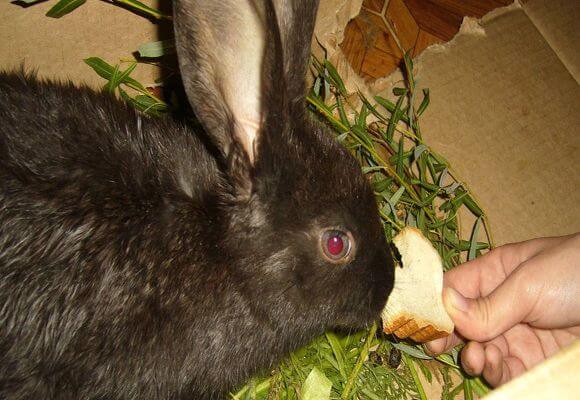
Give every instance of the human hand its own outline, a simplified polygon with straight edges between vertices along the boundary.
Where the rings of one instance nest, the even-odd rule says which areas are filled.
[[[481,257],[457,267],[446,273],[444,279],[443,300],[447,311],[455,324],[455,331],[451,336],[427,343],[427,350],[435,354],[445,351],[464,341],[468,342],[461,352],[461,364],[469,375],[482,375],[491,386],[498,386],[519,375],[580,338],[580,233],[568,236],[537,239],[498,247]]]

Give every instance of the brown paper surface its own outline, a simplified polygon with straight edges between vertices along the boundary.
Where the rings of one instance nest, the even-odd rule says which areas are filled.
[[[576,80],[580,83],[580,7],[577,1],[563,0],[530,0],[524,4],[524,10],[541,34]]]
[[[580,88],[566,67],[524,11],[518,7],[485,20],[481,23],[486,35],[460,35],[444,49],[425,52],[418,65],[420,83],[431,90],[432,103],[422,119],[422,129],[427,142],[444,154],[475,193],[489,217],[497,244],[527,239],[538,236],[566,234],[580,230],[580,179],[578,173],[580,162]],[[570,2],[567,7],[578,9],[579,3]]]
[[[114,65],[121,59],[131,59],[131,54],[143,43],[159,40],[160,25],[152,23],[143,17],[104,1],[90,0],[69,14],[57,19],[46,17],[46,12],[57,2],[47,1],[23,8],[13,2],[0,1],[0,68],[4,70],[17,69],[23,65],[27,71],[37,70],[39,76],[86,83],[94,87],[100,87],[107,83],[82,62],[85,58],[94,56],[99,57]],[[153,83],[158,76],[158,68],[140,64],[131,76],[143,83]],[[146,1],[147,5],[158,6],[159,1]]]
[[[447,45],[435,46],[423,53],[417,63],[419,85],[431,89],[431,104],[421,121],[425,140],[447,158],[479,199],[490,220],[496,244],[549,235],[557,235],[580,231],[580,89],[578,85],[580,66],[579,34],[580,2],[565,0],[529,0],[523,8],[518,5],[494,13],[481,21],[467,20],[457,38]],[[82,62],[83,58],[96,55],[111,63],[130,56],[140,44],[167,37],[167,32],[160,34],[160,26],[128,11],[102,1],[90,1],[62,19],[50,19],[43,14],[56,2],[49,1],[26,8],[7,2],[0,2],[0,69],[12,69],[21,66],[37,69],[41,76],[84,82],[96,87],[105,83]],[[345,79],[349,91],[359,89],[367,94],[389,92],[392,83],[401,79],[400,72],[371,84],[360,79],[340,56],[338,47],[347,22],[358,13],[362,0],[322,0],[313,49],[318,56],[323,56],[323,48]],[[144,83],[151,83],[160,74],[156,68],[140,65],[132,75]],[[429,396],[439,397],[440,387],[436,383],[428,390]]]

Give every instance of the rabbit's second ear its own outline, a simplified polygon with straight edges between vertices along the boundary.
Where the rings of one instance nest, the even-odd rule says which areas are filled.
[[[243,149],[249,162],[253,164],[256,158],[257,138],[263,123],[261,101],[262,72],[265,49],[265,11],[257,0],[175,0],[174,6],[176,42],[182,77],[187,94],[194,111],[207,132],[218,146],[225,158],[230,158],[232,151]],[[237,158],[244,159],[243,155],[237,154]]]

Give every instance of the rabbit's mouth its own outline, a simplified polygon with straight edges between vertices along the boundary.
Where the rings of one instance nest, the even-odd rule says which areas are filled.
[[[385,306],[390,291],[382,288],[375,287],[369,290],[366,297],[364,306],[352,308],[341,314],[335,323],[333,328],[346,329],[362,329],[366,328],[371,324],[379,320],[382,311]]]

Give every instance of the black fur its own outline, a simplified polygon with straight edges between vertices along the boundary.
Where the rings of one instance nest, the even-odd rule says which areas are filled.
[[[377,214],[375,199],[355,159],[326,132],[297,109],[292,118],[280,118],[288,109],[273,110],[265,121],[255,163],[251,165],[234,140],[226,159],[215,158],[187,126],[169,119],[152,119],[138,114],[127,105],[108,96],[66,84],[44,82],[18,74],[0,73],[0,399],[218,399],[259,369],[269,367],[287,353],[332,327],[362,327],[377,318],[393,286],[393,269]],[[330,226],[350,230],[356,241],[356,256],[346,265],[331,264],[321,256],[318,239],[321,230]]]

